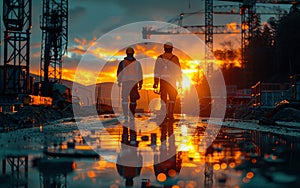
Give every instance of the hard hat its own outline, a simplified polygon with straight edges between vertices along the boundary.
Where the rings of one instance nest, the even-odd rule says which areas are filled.
[[[167,42],[164,44],[164,48],[173,48],[173,44],[171,42]]]
[[[133,54],[134,53],[134,49],[130,47],[126,49],[126,54]]]

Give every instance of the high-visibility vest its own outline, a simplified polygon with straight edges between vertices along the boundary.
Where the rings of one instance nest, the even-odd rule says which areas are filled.
[[[159,73],[161,78],[165,78],[166,79],[171,77],[172,76],[172,72],[169,70],[174,67],[171,66],[175,66],[173,62],[172,63],[172,59],[174,56],[173,54],[172,57],[169,59],[165,59],[161,57],[159,58],[161,58],[162,68],[158,70]]]
[[[123,67],[122,71],[120,72],[119,79],[121,82],[128,81],[140,81],[139,78],[141,73],[138,71],[142,71],[140,70],[139,69],[139,62],[135,60],[129,64],[129,62],[128,60],[124,60],[122,63],[122,67]],[[126,65],[127,64],[129,65]]]
[[[174,59],[175,55],[172,55],[171,58],[167,59],[166,59],[162,57],[164,56],[160,55],[155,65],[155,69],[154,76],[158,78],[162,79],[173,85],[175,85],[177,80],[180,80],[181,76],[181,72],[180,65],[179,66],[174,62],[173,61],[173,57]]]

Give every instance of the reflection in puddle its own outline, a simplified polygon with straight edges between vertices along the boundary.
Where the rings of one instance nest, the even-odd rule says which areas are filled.
[[[296,137],[226,127],[222,127],[210,147],[205,146],[203,140],[206,130],[209,125],[205,122],[200,124],[188,122],[164,122],[157,126],[152,122],[148,124],[145,119],[138,120],[130,124],[116,124],[101,129],[96,125],[83,133],[75,129],[69,130],[63,134],[53,131],[50,136],[46,134],[47,130],[45,126],[42,133],[32,131],[28,133],[35,138],[36,142],[28,139],[24,142],[24,137],[18,136],[23,142],[11,138],[12,132],[1,134],[1,164],[0,187],[109,187],[123,187],[127,186],[138,187],[249,187],[276,187],[283,186],[300,187],[300,164],[298,160],[300,156],[300,139]],[[99,154],[101,158],[80,156],[57,156],[43,153],[45,148],[53,149],[58,148],[65,151],[86,150],[87,145]],[[39,142],[38,134],[42,137],[49,136],[47,141]],[[17,145],[6,144],[12,140],[16,140]],[[148,131],[139,131],[146,125]]]

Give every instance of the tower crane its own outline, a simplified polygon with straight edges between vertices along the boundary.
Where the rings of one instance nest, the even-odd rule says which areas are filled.
[[[271,7],[260,5],[255,8],[255,15],[252,9],[251,18],[247,15],[249,11],[244,9],[248,7],[247,3],[238,6],[236,5],[213,5],[211,0],[205,0],[205,11],[200,11],[188,13],[181,13],[175,21],[178,21],[178,26],[176,26],[165,28],[161,28],[155,29],[144,27],[142,33],[144,39],[148,39],[151,35],[164,34],[204,34],[205,36],[206,51],[205,52],[205,68],[209,77],[212,69],[212,63],[208,62],[212,59],[213,45],[213,34],[241,34],[242,47],[242,66],[246,65],[245,54],[245,48],[248,44],[253,32],[257,31],[260,21],[260,15],[264,14],[273,15],[279,15],[281,16],[287,14],[287,10],[279,7]],[[213,25],[213,14],[232,14],[241,15],[242,20],[240,25],[237,25],[233,28],[229,27],[226,25]],[[183,26],[183,20],[185,16],[195,15],[196,14],[205,14],[205,25],[199,25]],[[184,28],[188,30],[188,32],[185,30],[180,29]]]
[[[206,46],[205,51],[205,65],[207,73],[206,72],[207,76],[211,76],[212,69],[212,65],[214,65],[210,62],[207,62],[213,59],[213,20],[213,0],[205,0],[205,42]]]
[[[0,66],[0,93],[1,97],[0,102],[0,106],[6,107],[15,104],[19,103],[18,95],[25,95],[29,93],[31,89],[29,73],[30,59],[30,33],[32,25],[31,24],[31,0],[3,0],[3,22],[5,27],[4,36],[4,64]]]
[[[3,0],[3,22],[5,27],[4,36],[4,64],[0,66],[0,111],[10,111],[6,109],[1,108],[9,108],[15,105],[20,105],[23,101],[19,97],[27,96],[32,88],[29,75],[30,59],[30,32],[32,27],[31,22],[31,12],[32,0]],[[5,174],[7,164],[11,167],[12,174],[15,174],[14,178],[16,178],[15,184],[10,186],[24,187],[28,187],[28,183],[21,183],[20,178],[28,178],[28,156],[24,155],[11,155],[2,160],[3,174]]]
[[[60,83],[62,75],[62,67],[63,55],[67,52],[68,34],[68,0],[43,0],[43,4],[41,22],[40,29],[41,27],[42,33],[41,58],[40,63],[40,75],[42,83],[42,95],[48,96],[50,93],[49,88],[51,88],[50,81],[56,82]]]
[[[52,105],[61,109],[65,109],[65,108],[70,106],[72,99],[71,92],[70,88],[67,87],[61,83],[62,73],[63,55],[67,52],[68,36],[68,0],[43,0],[43,4],[41,22],[40,27],[42,31],[41,59],[40,62],[40,78],[41,82],[39,91],[41,96],[52,97]]]
[[[256,9],[257,8],[256,3],[267,4],[278,4],[276,5],[283,4],[290,4],[293,6],[298,6],[300,2],[299,0],[220,0],[222,1],[226,1],[242,3],[240,7],[241,21],[242,28],[241,31],[241,36],[242,40],[241,41],[242,61],[242,67],[244,68],[246,67],[248,63],[246,58],[245,57],[246,46],[248,45],[250,41],[253,36],[257,31],[258,27],[259,19]],[[209,0],[207,1],[211,1],[213,0]]]

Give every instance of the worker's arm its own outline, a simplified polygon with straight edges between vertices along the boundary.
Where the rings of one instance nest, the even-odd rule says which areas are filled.
[[[140,62],[137,61],[138,70],[137,75],[138,73],[137,77],[138,75],[138,81],[139,79],[138,84],[138,89],[140,90],[142,88],[143,82],[143,72]]]
[[[181,84],[182,80],[182,71],[180,63],[178,58],[176,55],[175,62],[176,66],[177,64],[176,75],[178,76],[178,80]]]
[[[121,61],[118,66],[117,73],[117,80],[119,87],[120,85],[122,80],[120,79],[122,79],[122,75],[119,74],[122,72],[122,71],[124,67],[123,64],[125,62]]]
[[[162,67],[160,66],[162,62],[160,61],[162,61],[161,56],[159,56],[156,61],[155,63],[154,72],[154,83],[153,87],[155,90],[158,86],[160,79],[160,72]]]

